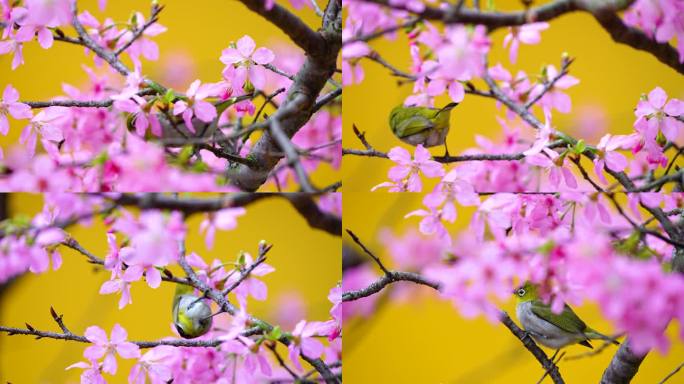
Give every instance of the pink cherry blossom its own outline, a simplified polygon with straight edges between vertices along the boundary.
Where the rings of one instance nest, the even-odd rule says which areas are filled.
[[[71,180],[67,172],[59,167],[49,156],[44,155],[40,155],[31,160],[27,159],[21,167],[14,167],[15,170],[9,178],[8,185],[11,190],[17,191],[36,192],[63,191],[71,189]]]
[[[658,133],[661,132],[669,140],[674,142],[678,138],[679,134],[684,128],[684,124],[676,118],[684,113],[684,103],[677,99],[668,99],[667,95],[662,88],[656,86],[648,95],[646,99],[639,101],[635,113],[637,119],[634,124],[635,129],[641,134],[647,142],[654,142]]]
[[[303,369],[299,360],[299,355],[301,354],[310,358],[319,358],[323,352],[323,344],[314,337],[319,334],[319,329],[322,323],[314,322],[308,322],[302,319],[295,327],[292,333],[292,337],[293,339],[288,347],[290,359],[295,367],[301,371]]]
[[[97,326],[88,327],[85,332],[85,337],[93,344],[85,349],[83,356],[90,360],[96,360],[104,357],[104,361],[102,367],[102,371],[111,374],[115,374],[117,370],[116,354],[126,359],[138,358],[140,355],[139,347],[131,342],[127,342],[127,333],[125,329],[118,324],[115,324],[111,332],[111,339],[108,339],[104,330]]]
[[[268,290],[265,283],[257,278],[274,272],[276,270],[272,266],[266,263],[262,263],[255,268],[254,268],[248,277],[242,281],[239,286],[236,287],[234,291],[239,300],[245,301],[248,295],[257,300],[264,301],[267,297]],[[243,268],[246,268],[253,264],[254,260],[250,254],[244,251],[244,264]],[[237,273],[231,275],[226,281],[226,286],[230,286],[238,280],[242,274]]]
[[[565,154],[560,155],[555,151],[548,148],[544,148],[541,153],[530,155],[525,158],[527,163],[543,168],[549,172],[549,180],[554,187],[558,187],[562,176],[566,185],[570,188],[577,188],[578,185],[576,180],[570,169],[566,163],[567,158]]]
[[[159,211],[143,211],[137,221],[129,213],[118,219],[114,225],[114,229],[118,230],[131,238],[131,246],[134,251],[127,253],[124,262],[129,266],[122,277],[124,281],[130,282],[139,280],[144,273],[149,286],[156,289],[161,281],[161,276],[157,267],[163,267],[175,262],[178,256],[178,241],[185,236],[185,228],[179,212],[173,212],[168,217]]]
[[[360,84],[364,78],[364,70],[360,63],[359,59],[370,54],[372,49],[364,42],[359,41],[357,42],[345,43],[342,48],[342,77],[343,85],[351,85],[355,83]],[[345,28],[343,31],[342,41],[346,41],[353,38],[354,29]]]
[[[19,94],[15,88],[8,84],[3,93],[3,97],[0,101],[0,133],[6,136],[9,130],[9,125],[7,115],[11,115],[15,119],[27,119],[32,117],[32,113],[31,109],[28,105],[18,102],[19,98]]]
[[[153,40],[146,38],[156,36],[162,33],[166,32],[167,28],[156,22],[144,29],[143,36],[135,40],[126,50],[131,59],[136,66],[140,66],[140,56],[152,61],[158,60],[159,56],[159,49],[157,44]],[[145,16],[140,12],[136,11],[132,28],[127,28],[117,41],[117,47],[121,48],[131,40],[134,36],[133,28],[138,31],[146,24]]]
[[[435,187],[432,192],[426,195],[423,200],[423,204],[428,208],[435,209],[441,206],[444,212],[448,212],[447,216],[456,218],[456,209],[454,203],[455,201],[464,206],[468,206],[479,205],[480,201],[479,196],[475,191],[472,185],[466,180],[461,177],[459,169],[451,169]]]
[[[224,64],[236,66],[236,72],[245,73],[253,85],[259,89],[263,89],[266,77],[264,65],[271,63],[275,57],[274,53],[270,49],[262,47],[257,48],[253,39],[249,36],[245,35],[237,41],[235,47],[229,47],[223,51],[220,59]]]
[[[566,74],[557,80],[549,90],[543,95],[539,101],[539,105],[545,110],[555,109],[562,113],[570,113],[572,106],[571,98],[566,94],[561,91],[578,84],[580,80],[570,75]],[[558,77],[559,73],[553,65],[548,65],[544,72],[545,82],[549,82]],[[533,87],[530,93],[529,98],[533,100],[544,92],[546,85],[542,82]]]
[[[443,222],[445,221],[451,223],[455,222],[456,218],[456,211],[452,204],[443,209],[439,209],[429,208],[429,210],[420,209],[412,211],[405,215],[405,218],[416,216],[423,217],[419,225],[419,229],[422,234],[429,235],[434,235],[446,244],[451,244],[451,237]]]
[[[216,229],[227,231],[237,228],[237,218],[244,215],[246,212],[245,208],[241,207],[237,207],[235,208],[228,208],[213,212],[207,213],[200,225],[200,232],[205,232],[205,241],[208,249],[212,249],[213,247]]]
[[[68,0],[26,0],[25,3],[28,10],[29,18],[29,22],[38,25],[42,25],[50,27],[56,27],[68,24],[71,22],[71,2]]]
[[[597,147],[598,152],[595,160],[594,161],[594,170],[598,177],[605,183],[607,183],[604,173],[604,167],[617,172],[623,171],[627,166],[627,158],[616,150],[623,148],[626,143],[628,143],[629,137],[625,136],[614,136],[607,134],[602,137]]]
[[[541,128],[537,130],[536,135],[536,139],[533,146],[523,152],[524,156],[530,156],[535,155],[541,153],[544,148],[550,143],[550,138],[554,131],[551,125],[551,115],[548,109],[545,113],[545,123]]]
[[[374,187],[373,190],[381,187],[390,186],[390,192],[398,191],[419,192],[422,190],[422,184],[419,173],[423,173],[426,177],[440,177],[445,174],[443,165],[433,160],[431,154],[422,145],[418,145],[415,150],[413,158],[407,150],[401,147],[394,147],[388,153],[388,158],[397,164],[389,170],[388,176],[392,183],[383,183]]]
[[[173,379],[173,371],[171,367],[174,362],[179,358],[179,350],[171,346],[162,345],[153,348],[141,356],[136,364],[132,368],[128,378],[129,383],[136,384],[146,384],[148,378],[152,384],[161,384],[169,382]]]
[[[32,117],[30,123],[23,130],[19,141],[25,145],[31,157],[35,152],[36,143],[39,133],[44,141],[58,143],[64,139],[63,130],[61,126],[65,121],[70,119],[70,112],[69,108],[61,107],[49,107]]]
[[[520,43],[532,45],[537,44],[541,41],[541,37],[540,32],[549,28],[549,24],[545,22],[534,22],[536,23],[525,24],[518,27],[508,27],[508,34],[505,36],[503,44],[504,48],[510,44],[509,53],[509,58],[512,63],[516,63]]]
[[[122,294],[118,303],[118,308],[123,309],[127,305],[132,304],[131,287],[131,282],[123,280],[121,271],[111,277],[110,280],[105,281],[100,287],[99,294],[103,295],[117,293]]]
[[[200,80],[195,80],[186,91],[187,101],[182,99],[178,101],[174,104],[173,114],[176,115],[182,114],[183,119],[187,127],[192,133],[196,133],[192,120],[193,115],[203,122],[208,123],[214,120],[217,115],[215,105],[203,100],[209,97],[217,96],[220,91],[216,84],[205,84],[201,85]]]
[[[272,374],[272,369],[270,364],[262,352],[262,344],[258,344],[249,338],[240,336],[235,340],[229,340],[221,344],[220,348],[222,351],[240,356],[244,360],[242,372],[243,376],[247,379],[252,379],[257,373],[257,368],[264,375],[269,378]]]
[[[650,37],[661,43],[666,43],[675,37],[677,38],[677,48],[679,55],[679,61],[684,62],[684,29],[684,19],[682,19],[684,12],[684,6],[680,1],[674,0],[651,1],[649,0],[637,0],[633,4],[625,13],[624,18],[626,24],[630,26],[636,26],[640,28]]]
[[[162,129],[161,124],[155,114],[154,108],[152,103],[137,95],[133,95],[130,99],[119,99],[114,102],[114,108],[120,111],[131,113],[133,116],[133,123],[139,136],[144,137],[147,128],[150,127],[152,134],[160,138],[162,134]]]
[[[13,39],[8,40],[0,41],[0,55],[8,54],[13,52],[13,57],[11,65],[11,69],[14,70],[24,63],[23,54],[23,43]]]
[[[465,92],[460,81],[465,81],[480,75],[484,72],[484,56],[490,48],[490,42],[483,26],[477,26],[471,30],[462,25],[448,26],[444,34],[444,40],[438,42],[436,46],[429,46],[434,42],[426,35],[418,39],[427,43],[426,45],[435,50],[437,61],[428,60],[423,64],[422,75],[431,79],[427,87],[427,95],[431,97],[439,96],[446,91],[454,102],[462,102]]]
[[[77,368],[85,369],[81,375],[80,380],[81,384],[105,384],[107,383],[103,376],[101,372],[102,368],[102,364],[95,359],[91,359],[90,363],[82,362],[78,362],[66,367],[65,371],[66,370]]]

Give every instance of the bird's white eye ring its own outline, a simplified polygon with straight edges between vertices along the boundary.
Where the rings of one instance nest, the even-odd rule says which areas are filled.
[[[522,297],[523,296],[524,296],[526,292],[524,288],[519,288],[517,292],[518,295]]]

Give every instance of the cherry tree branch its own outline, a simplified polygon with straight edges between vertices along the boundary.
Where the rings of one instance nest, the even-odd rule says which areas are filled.
[[[591,14],[597,21],[611,36],[614,41],[651,54],[657,59],[680,73],[684,74],[684,63],[680,62],[677,50],[668,43],[659,43],[638,29],[627,26],[616,13],[627,9],[635,0],[607,0],[603,1],[587,0],[557,0],[522,11],[505,12],[487,11],[455,5],[444,8],[427,7],[421,12],[413,12],[402,5],[390,5],[389,0],[362,0],[370,3],[410,12],[423,19],[440,21],[446,24],[462,23],[467,24],[479,24],[487,26],[490,31],[503,27],[516,26],[534,22],[549,21],[568,13],[579,11]]]
[[[226,297],[219,291],[207,285],[204,281],[200,280],[185,258],[185,247],[183,241],[181,240],[178,264],[181,266],[192,286],[201,291],[203,295],[218,304],[221,311],[234,315],[238,312],[234,305],[230,303]],[[324,362],[319,358],[314,359],[307,356],[301,351],[300,356],[317,370],[325,380],[327,384],[336,384],[341,383],[330,370]],[[266,333],[271,332],[274,327],[265,321],[248,315],[249,322],[259,327]],[[283,336],[278,341],[287,347],[291,342],[287,337]]]
[[[232,194],[224,194],[214,198],[190,198],[159,194],[122,194],[118,196],[102,195],[117,205],[135,206],[141,209],[164,209],[180,211],[187,215],[224,209],[234,207],[243,207],[263,199],[278,198],[287,200],[307,222],[312,228],[316,228],[337,236],[341,236],[341,219],[334,215],[321,211],[314,199],[317,194],[295,193],[234,193]]]
[[[141,27],[134,30],[131,39],[115,51],[113,53],[116,58],[127,49],[137,40],[141,37],[146,30],[158,21],[158,17],[164,7],[157,4],[153,3],[151,9],[151,13],[147,22]]]
[[[266,0],[240,0],[240,2],[252,11],[258,14],[283,31],[291,40],[308,54],[313,55],[321,55],[326,49],[327,43],[323,37],[304,23],[301,19],[275,2],[270,10],[266,9]]]
[[[317,98],[324,86],[335,73],[337,59],[341,46],[341,17],[342,11],[341,0],[329,0],[324,15],[321,30],[316,33],[324,43],[322,47],[315,52],[308,50],[306,59],[299,72],[295,75],[293,83],[288,90],[286,100],[270,118],[265,122],[266,126],[271,125],[269,120],[277,119],[283,132],[290,140],[309,119],[316,110]],[[246,191],[255,191],[267,180],[272,170],[283,157],[277,140],[271,131],[267,129],[252,148],[248,157],[255,159],[255,164],[252,168],[242,165],[228,171],[228,179],[235,185]],[[261,4],[263,0],[240,0],[247,4]],[[277,5],[273,9],[279,9]]]
[[[343,292],[342,297],[342,302],[349,302],[378,293],[391,284],[402,281],[406,281],[421,285],[427,286],[437,291],[441,291],[439,282],[431,280],[417,273],[396,271],[391,271],[386,268],[377,256],[370,252],[366,246],[351,231],[347,230],[352,238],[374,261],[384,272],[384,276],[373,282],[365,288],[359,290]],[[525,331],[519,328],[506,312],[502,311],[499,316],[499,321],[511,331],[523,344],[538,361],[556,384],[564,384],[564,381],[556,365],[532,339]]]

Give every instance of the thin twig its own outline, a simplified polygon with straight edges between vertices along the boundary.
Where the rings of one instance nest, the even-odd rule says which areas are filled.
[[[385,275],[389,275],[390,271],[386,268],[379,258],[372,253],[360,240],[350,229],[346,229],[346,231],[351,237],[354,242],[362,248],[367,255],[371,257],[385,274]]]

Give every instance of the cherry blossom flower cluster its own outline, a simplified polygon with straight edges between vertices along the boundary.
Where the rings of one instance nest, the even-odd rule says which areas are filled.
[[[578,305],[588,300],[598,303],[604,316],[613,323],[616,333],[625,333],[631,337],[636,352],[641,353],[655,347],[665,354],[671,342],[663,332],[671,320],[683,321],[684,301],[675,292],[684,288],[684,277],[668,271],[666,267],[672,259],[674,247],[661,239],[650,236],[642,237],[623,216],[606,204],[601,194],[566,193],[537,195],[499,193],[485,198],[480,204],[468,228],[451,239],[451,231],[443,226],[444,235],[421,223],[419,234],[412,230],[400,237],[386,230],[380,235],[386,253],[396,270],[416,272],[440,284],[440,296],[451,301],[463,316],[468,318],[483,315],[494,322],[498,321],[501,304],[511,299],[513,289],[526,280],[540,285],[543,299],[551,303],[552,309],[561,312],[564,303]],[[633,208],[632,216],[642,221],[642,214],[637,207],[640,203],[650,207],[660,207],[666,212],[684,207],[684,194],[641,193],[629,195],[627,205]],[[381,276],[369,264],[365,263],[344,271],[343,288],[345,292],[366,288]],[[343,304],[344,316],[370,316],[375,310],[381,295],[373,295]],[[421,291],[408,284],[391,291],[390,296],[393,300],[415,302]]]
[[[677,40],[677,47],[680,62],[684,62],[684,15],[684,2],[677,0],[661,0],[657,1],[643,0],[638,0],[624,13],[624,20],[627,25],[639,27],[650,37],[661,43],[666,43],[675,39]]]
[[[18,121],[27,120],[19,140],[6,155],[0,152],[0,163],[6,171],[0,179],[0,189],[15,191],[229,191],[237,189],[227,184],[227,173],[233,163],[230,156],[247,158],[253,139],[233,132],[242,128],[242,119],[252,116],[257,123],[257,95],[284,102],[283,88],[292,85],[292,76],[301,67],[304,57],[290,47],[279,49],[283,57],[277,57],[272,49],[257,46],[252,38],[246,35],[229,44],[218,57],[226,66],[216,82],[192,81],[183,93],[167,89],[143,75],[143,62],[159,60],[159,47],[153,39],[167,29],[155,20],[161,8],[154,5],[150,21],[140,12],[134,12],[128,21],[120,22],[107,17],[103,22],[86,10],[79,13],[76,21],[71,19],[71,0],[49,1],[29,0],[14,2],[2,0],[0,55],[14,53],[12,69],[23,63],[22,48],[36,38],[46,50],[57,40],[70,40],[60,28],[79,22],[92,43],[114,53],[114,58],[106,61],[87,47],[84,52],[93,57],[95,69],[84,67],[89,79],[87,84],[79,86],[63,84],[63,94],[42,105],[21,102],[19,92],[10,84],[5,85],[0,104],[0,133],[7,135],[10,128],[8,117]],[[341,159],[341,111],[324,109],[317,113],[291,141],[304,152],[304,167],[309,173],[326,163],[339,170]],[[270,180],[287,188],[291,175],[287,162],[283,161]],[[134,66],[133,70],[122,69],[119,54],[126,54]],[[221,141],[221,149],[212,144],[215,139]],[[198,137],[204,146],[193,146]],[[120,74],[127,74],[124,81],[120,81]],[[209,134],[215,126],[218,133]],[[37,152],[38,143],[43,147]]]
[[[236,306],[225,314],[213,303],[217,315],[209,332],[192,341],[212,343],[214,347],[165,345],[164,342],[178,341],[177,331],[146,352],[141,343],[131,341],[125,327],[116,323],[110,332],[94,324],[86,328],[83,337],[90,343],[83,351],[83,360],[71,365],[65,369],[82,368],[81,383],[107,383],[106,375],[116,375],[120,358],[137,360],[128,377],[128,383],[197,382],[219,382],[230,380],[243,383],[266,382],[291,379],[291,369],[303,375],[310,369],[302,365],[302,359],[321,359],[322,364],[338,364],[341,360],[341,326],[342,322],[341,287],[333,287],[328,294],[331,305],[329,318],[319,322],[300,318],[286,328],[269,325],[248,313],[249,300],[265,301],[270,294],[263,277],[277,271],[261,258],[269,247],[261,241],[258,258],[245,251],[239,252],[235,260],[215,259],[209,263],[196,252],[188,252],[184,259],[202,285],[223,294]],[[0,226],[3,234],[0,244],[0,283],[25,272],[44,273],[52,266],[56,270],[63,263],[58,251],[60,245],[71,247],[84,255],[88,261],[101,264],[108,274],[99,291],[101,295],[120,294],[119,310],[132,303],[131,288],[143,279],[150,288],[155,289],[171,275],[168,268],[180,264],[181,246],[190,230],[181,211],[146,208],[136,214],[119,205],[111,205],[124,195],[114,193],[102,195],[59,194],[46,194],[43,210],[31,219],[19,217],[3,221]],[[100,261],[71,238],[66,227],[72,225],[87,225],[100,214],[106,227],[106,238],[109,250]],[[209,249],[213,247],[217,231],[229,231],[238,227],[240,218],[248,214],[245,207],[228,207],[205,212],[199,227]],[[341,211],[341,197],[337,194],[320,204],[334,213]],[[276,348],[286,350],[286,364],[274,355]],[[195,296],[202,297],[202,293],[195,288]],[[145,195],[130,196],[145,199]]]

